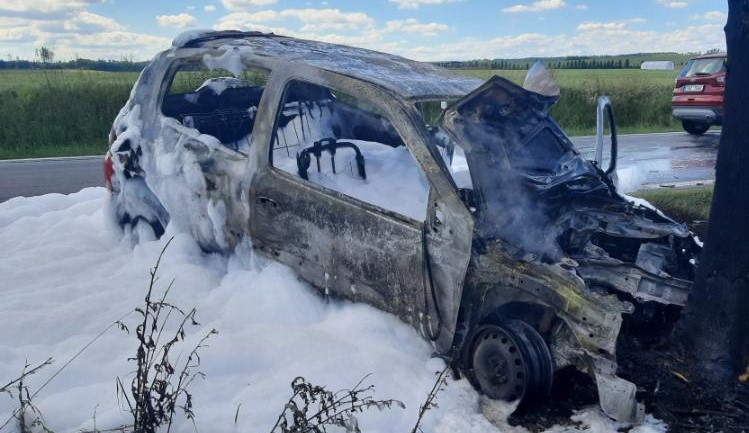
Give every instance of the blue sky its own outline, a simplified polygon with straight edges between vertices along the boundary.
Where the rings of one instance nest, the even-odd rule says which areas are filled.
[[[172,38],[183,31],[193,29],[228,29],[257,30],[359,46],[395,53],[421,60],[450,60],[590,54],[613,54],[666,51],[695,52],[724,47],[723,27],[727,11],[727,1],[721,0],[372,0],[365,1],[325,0],[193,0],[182,2],[159,0],[0,0],[0,57],[33,58],[34,48],[44,45],[52,48],[58,60],[79,57],[117,59],[125,57],[143,60],[168,47]]]

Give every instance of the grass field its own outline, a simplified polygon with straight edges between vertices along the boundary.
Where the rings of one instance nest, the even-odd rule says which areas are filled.
[[[652,189],[639,191],[631,195],[642,198],[648,201],[678,222],[684,223],[704,240],[707,238],[707,222],[709,218],[710,209],[713,193],[713,185],[700,187],[669,189]]]
[[[130,90],[138,75],[132,72],[109,72],[66,70],[1,70],[0,75],[0,159],[31,157],[101,154],[106,147],[106,138],[113,119],[127,100]],[[552,72],[562,88],[562,97],[551,113],[569,135],[591,135],[595,128],[595,110],[597,96],[605,94],[612,98],[621,133],[680,130],[680,126],[670,117],[670,99],[676,71],[604,70],[558,70]],[[497,74],[518,83],[522,82],[526,71],[476,70],[461,70],[457,72],[485,79]]]
[[[559,101],[552,109],[552,114],[569,135],[587,135],[595,133],[596,101],[599,95],[608,95],[613,102],[620,133],[660,132],[681,130],[681,125],[671,117],[671,99],[677,71],[646,71],[634,69],[625,69],[603,70],[561,70],[551,71],[561,88],[561,96]],[[526,71],[478,70],[457,70],[457,72],[483,79],[487,79],[494,75],[499,75],[519,84],[523,82]]]
[[[63,156],[98,154],[105,152],[107,135],[114,118],[127,99],[131,88],[137,77],[138,73],[114,73],[90,71],[0,71],[0,159],[28,157]]]
[[[677,221],[689,223],[695,221],[705,221],[709,219],[709,213],[713,192],[713,185],[700,187],[671,189],[652,189],[640,191],[632,195],[645,199],[665,212]]]

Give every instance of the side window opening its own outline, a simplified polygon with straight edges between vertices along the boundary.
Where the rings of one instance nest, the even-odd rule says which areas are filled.
[[[257,109],[269,74],[267,70],[251,68],[245,70],[237,77],[225,69],[209,69],[200,60],[182,65],[175,75],[162,103],[162,113],[177,120],[186,127],[193,128],[201,133],[213,136],[228,148],[244,154],[248,154]]]
[[[339,91],[303,82],[296,81],[288,84],[278,117],[271,154],[271,162],[274,167],[298,176],[310,182],[419,221],[425,220],[429,193],[428,183],[418,164],[389,120],[372,104]]]

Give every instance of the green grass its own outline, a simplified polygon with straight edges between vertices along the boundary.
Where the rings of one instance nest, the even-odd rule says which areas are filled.
[[[0,159],[102,153],[106,148],[106,139],[114,117],[127,100],[131,88],[139,73],[68,70],[1,70],[0,75]],[[562,95],[558,104],[552,108],[552,114],[569,135],[589,135],[595,132],[596,97],[604,93],[613,99],[620,133],[662,132],[680,130],[680,125],[670,117],[670,101],[675,71],[607,70],[558,70],[552,72],[562,88]],[[458,72],[486,79],[497,73],[521,84],[526,71],[460,70]]]
[[[671,117],[671,99],[677,71],[647,71],[632,69],[623,70],[551,70],[552,74],[561,87],[561,96],[559,101],[551,110],[551,114],[569,135],[589,135],[595,133],[597,96],[608,95],[613,102],[620,133],[664,132],[681,130],[681,125]],[[456,72],[485,79],[497,74],[521,85],[527,71],[479,70],[456,70]]]
[[[688,223],[696,221],[707,221],[709,218],[709,213],[713,192],[713,186],[706,186],[702,187],[666,189],[665,188],[640,191],[631,195],[645,199],[668,215],[678,221]]]
[[[11,90],[19,90],[27,88],[37,88],[45,86],[59,87],[82,86],[98,87],[104,85],[124,85],[132,87],[140,74],[135,72],[111,72],[76,70],[0,70],[0,91]]]
[[[88,71],[34,71],[0,71],[0,159],[91,154],[102,154],[106,151],[108,133],[114,118],[127,99],[133,84],[137,78],[137,73],[115,73]]]
[[[41,145],[28,148],[0,150],[0,160],[34,158],[63,157],[94,156],[103,156],[107,150],[106,140],[99,140],[94,143],[87,143],[67,145]]]

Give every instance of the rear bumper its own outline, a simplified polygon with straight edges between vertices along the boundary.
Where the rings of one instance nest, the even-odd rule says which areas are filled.
[[[714,125],[721,125],[723,118],[723,111],[721,107],[677,106],[673,106],[672,111],[672,116],[678,120],[709,124]]]

